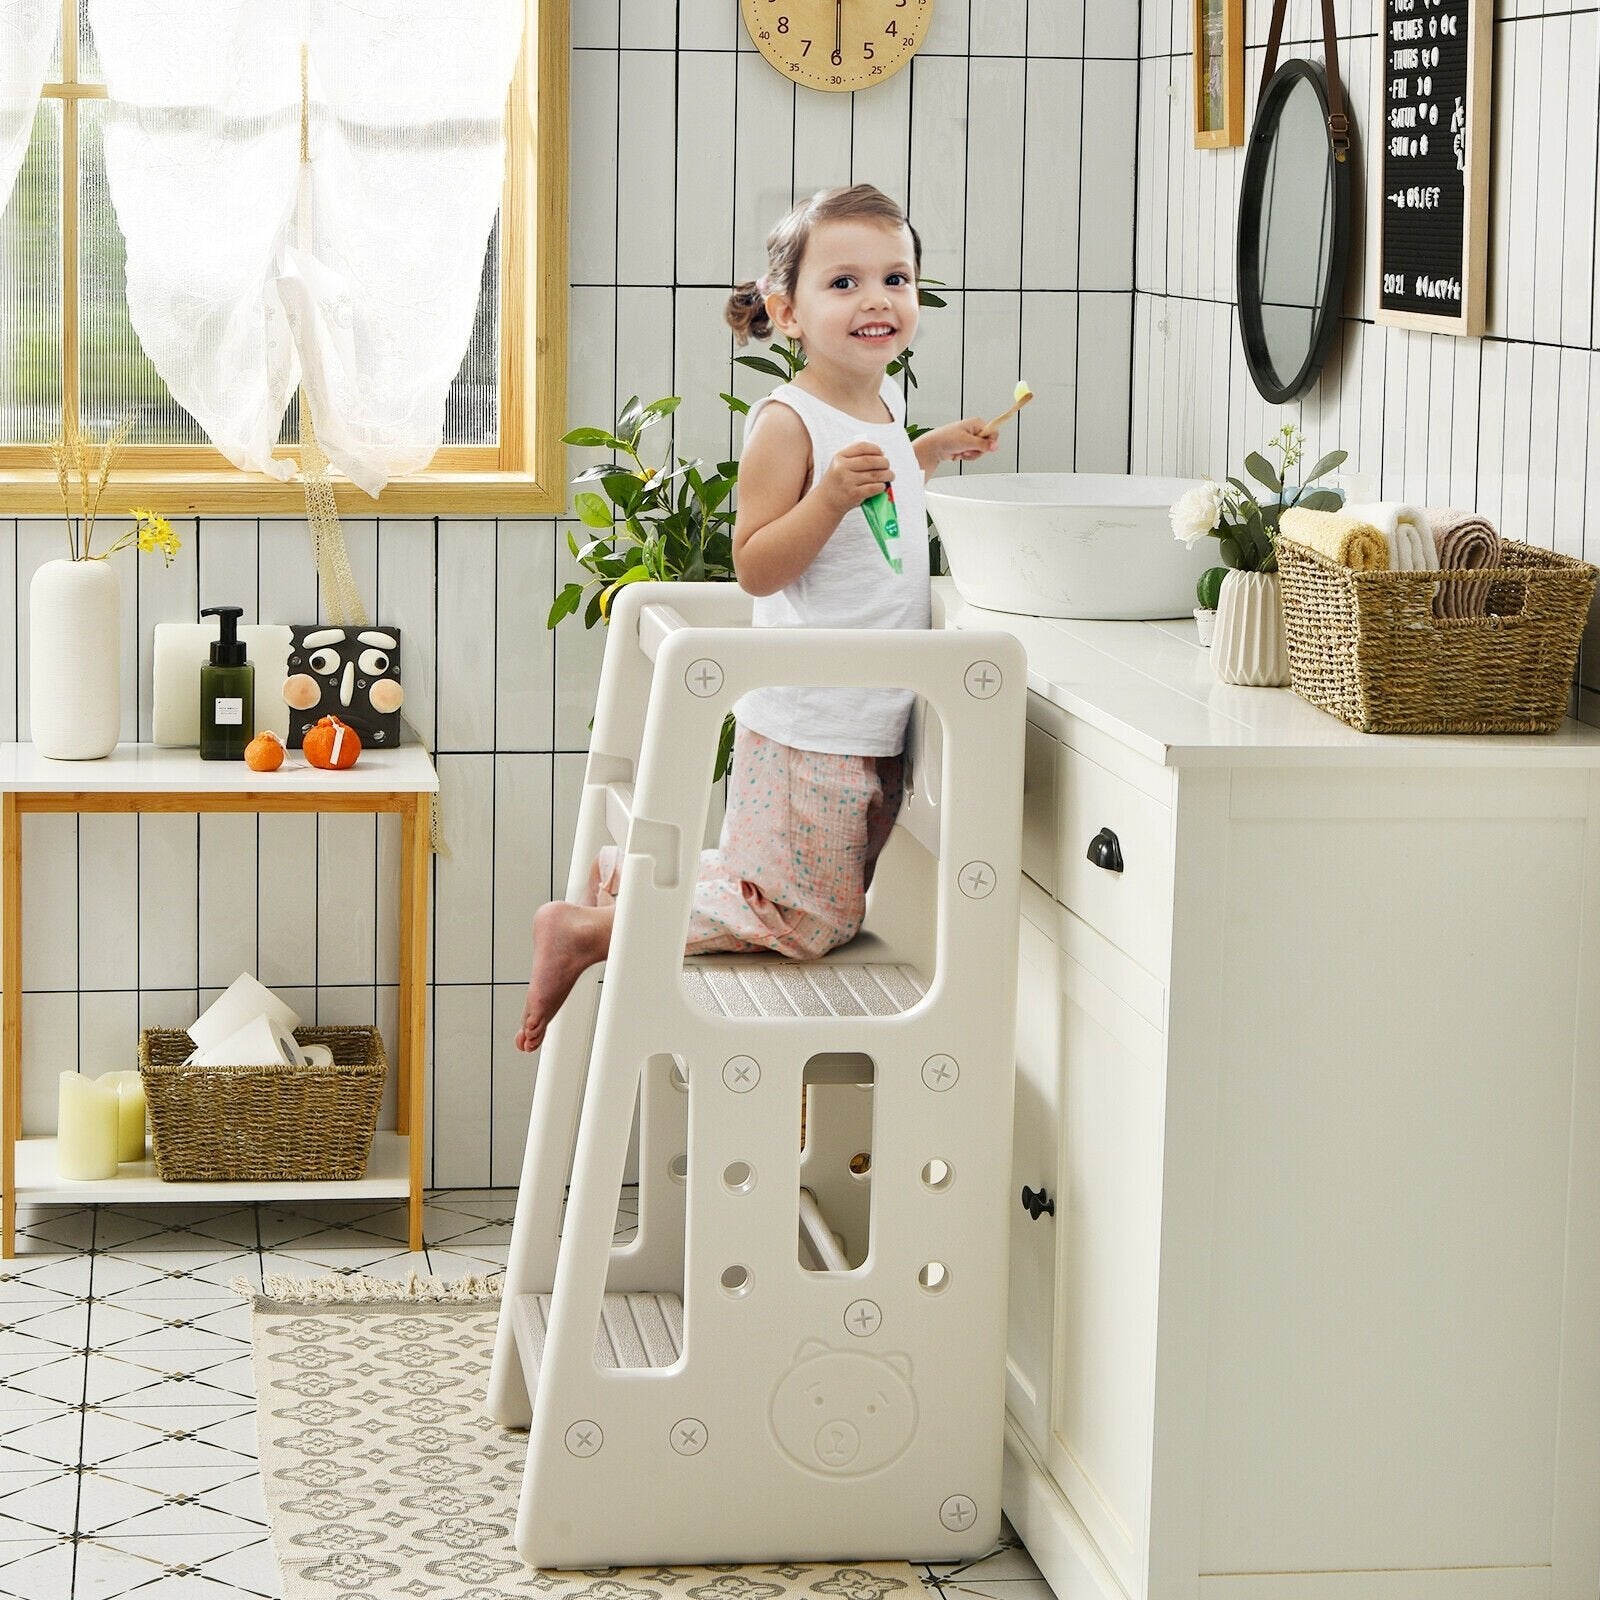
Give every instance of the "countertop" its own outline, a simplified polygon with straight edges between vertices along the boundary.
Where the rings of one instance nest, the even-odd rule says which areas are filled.
[[[1032,617],[979,609],[962,601],[949,577],[934,579],[935,626],[1005,630],[1023,642],[1028,658],[1028,687],[1037,695],[1161,765],[1181,766],[1600,767],[1600,729],[1568,719],[1549,735],[1396,735],[1359,733],[1285,689],[1246,688],[1218,682],[1192,619],[1156,622],[1086,621]]]
[[[150,744],[119,744],[109,756],[96,760],[53,760],[41,756],[32,744],[0,744],[0,792],[71,793],[175,792],[224,794],[237,793],[434,793],[440,785],[428,753],[418,744],[386,750],[363,750],[355,766],[337,772],[311,767],[299,751],[288,751],[283,766],[275,772],[254,772],[241,760],[201,760],[195,748],[164,748]]]

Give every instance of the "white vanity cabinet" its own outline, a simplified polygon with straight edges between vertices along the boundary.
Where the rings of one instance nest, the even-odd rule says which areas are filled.
[[[1061,1600],[1597,1600],[1600,1571],[1600,731],[1571,725],[1549,738],[1363,738],[1287,693],[1216,685],[1189,626],[1051,622],[970,611],[945,594],[948,625],[1011,626],[1028,647],[1031,690],[1019,989],[1006,1511]]]

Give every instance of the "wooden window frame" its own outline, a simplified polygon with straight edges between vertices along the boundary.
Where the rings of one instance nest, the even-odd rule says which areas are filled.
[[[342,515],[551,515],[566,509],[564,419],[566,384],[569,0],[525,0],[528,21],[508,100],[507,167],[501,214],[500,437],[498,445],[442,447],[424,472],[392,480],[376,501],[335,473],[335,496]],[[174,516],[304,516],[304,490],[296,480],[286,483],[235,468],[210,446],[131,445],[122,452],[116,474],[119,498]],[[62,253],[64,348],[77,321],[77,103],[106,95],[103,86],[77,84],[77,0],[63,0],[63,82],[45,85],[44,96],[62,101]],[[62,509],[56,479],[43,446],[0,444],[0,516],[59,515]],[[63,405],[76,407],[76,385],[64,384]],[[297,460],[297,448],[283,446],[275,454]]]

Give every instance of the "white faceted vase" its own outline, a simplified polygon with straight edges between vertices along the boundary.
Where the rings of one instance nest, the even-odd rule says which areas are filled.
[[[1223,682],[1249,686],[1284,686],[1290,682],[1289,662],[1277,574],[1231,570],[1223,582],[1218,601],[1211,651],[1214,675]]]
[[[107,560],[51,560],[37,569],[30,587],[30,717],[32,742],[42,756],[69,761],[105,758],[117,746],[120,724],[120,585],[116,571]]]

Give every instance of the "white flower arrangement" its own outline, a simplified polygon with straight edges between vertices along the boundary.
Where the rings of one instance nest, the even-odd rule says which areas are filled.
[[[1292,505],[1321,510],[1336,510],[1344,501],[1338,489],[1311,489],[1316,479],[1342,465],[1348,454],[1339,449],[1321,458],[1291,491],[1284,486],[1289,472],[1304,456],[1305,440],[1293,424],[1285,424],[1265,447],[1281,454],[1277,470],[1260,452],[1247,455],[1244,469],[1273,496],[1261,501],[1244,481],[1230,476],[1224,484],[1207,478],[1187,491],[1169,509],[1174,536],[1191,548],[1206,536],[1218,538],[1222,565],[1208,570],[1197,583],[1197,597],[1205,608],[1215,607],[1217,593],[1227,569],[1270,572],[1276,570],[1276,534],[1281,513]]]

